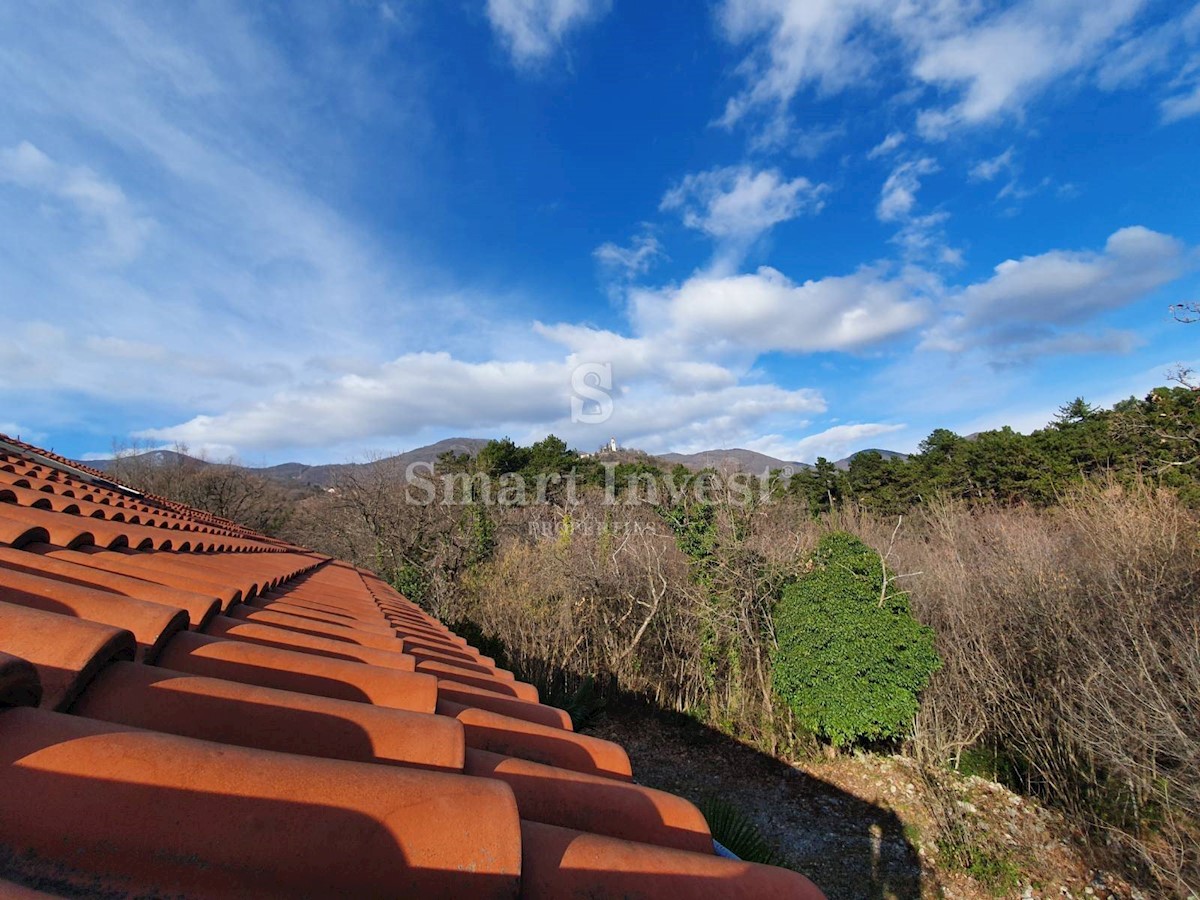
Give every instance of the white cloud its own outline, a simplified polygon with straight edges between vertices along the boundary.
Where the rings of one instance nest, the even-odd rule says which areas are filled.
[[[1164,123],[1171,123],[1200,114],[1200,83],[1198,83],[1188,91],[1184,91],[1164,99],[1161,104],[1161,113]]]
[[[721,122],[727,126],[736,123],[755,108],[763,106],[782,111],[801,88],[813,84],[821,94],[832,94],[862,81],[873,68],[875,56],[865,43],[853,39],[853,34],[870,7],[883,5],[858,0],[726,0],[719,7],[718,18],[725,37],[734,44],[746,44],[762,38],[762,45],[754,47],[739,69],[749,82],[747,89],[728,101]]]
[[[747,86],[728,101],[721,122],[729,127],[757,111],[772,119],[784,116],[797,93],[810,88],[819,96],[879,87],[879,74],[885,65],[908,76],[904,89],[932,87],[956,97],[947,105],[924,109],[918,127],[925,137],[941,138],[958,126],[987,123],[1005,115],[1020,115],[1028,101],[1066,74],[1093,68],[1145,4],[1145,0],[1119,0],[1099,4],[1086,0],[1030,0],[1005,7],[985,7],[971,0],[913,0],[901,4],[878,0],[722,0],[717,16],[726,40],[749,49],[738,70]],[[918,90],[911,93],[910,102],[923,94]]]
[[[612,242],[605,242],[593,251],[594,258],[607,270],[627,279],[635,278],[648,272],[654,264],[665,256],[662,245],[654,235],[644,231],[633,238],[629,246],[623,247]]]
[[[757,170],[745,165],[725,167],[688,175],[664,195],[659,209],[679,212],[686,227],[701,231],[715,239],[740,243],[751,242],[775,226],[805,213],[818,213],[823,208],[827,185],[813,183],[802,176],[787,181],[778,169]]]
[[[947,299],[952,315],[926,333],[924,347],[957,351],[973,344],[989,345],[1017,357],[1062,352],[1128,351],[1132,338],[1122,331],[1090,336],[1080,330],[1088,322],[1106,312],[1134,302],[1182,275],[1190,263],[1185,246],[1174,238],[1140,226],[1119,229],[1108,238],[1102,251],[1052,250],[1042,254],[1007,260],[996,266],[992,278],[966,287]]]
[[[334,443],[403,438],[429,428],[482,434],[508,433],[530,438],[552,431],[588,448],[615,432],[626,442],[654,451],[732,436],[742,437],[762,422],[825,410],[821,394],[810,389],[787,390],[771,384],[733,384],[711,387],[690,385],[667,388],[665,379],[636,377],[617,381],[612,418],[601,425],[580,425],[569,421],[572,364],[564,362],[521,363],[466,363],[441,352],[403,356],[364,376],[347,376],[280,393],[263,401],[212,416],[200,415],[176,426],[146,430],[137,436],[150,440],[205,445],[265,448],[304,446],[327,448]]]
[[[607,13],[610,5],[609,0],[487,0],[487,16],[497,37],[505,47],[518,67],[531,67],[545,62],[558,50],[566,36]]]
[[[836,141],[844,136],[847,130],[845,124],[798,126],[791,116],[782,114],[767,122],[750,140],[749,149],[756,153],[786,153],[794,157],[810,160],[818,158]]]
[[[331,110],[357,128],[360,117],[401,129],[407,138],[388,159],[388,176],[402,182],[428,133],[414,90],[403,90],[403,55],[388,53],[395,28],[382,32],[374,5],[298,8],[289,18],[290,38],[321,53],[283,54],[261,18],[215,2],[166,12],[156,7],[0,7],[0,31],[24,36],[0,47],[6,89],[0,93],[0,120],[8,124],[6,144],[0,144],[0,308],[20,300],[22,315],[0,333],[0,404],[9,419],[104,434],[120,408],[144,405],[158,421],[180,421],[200,409],[220,409],[235,396],[258,397],[309,376],[313,355],[362,359],[367,366],[422,345],[434,332],[442,345],[471,341],[479,316],[492,314],[496,298],[460,296],[439,288],[448,280],[408,256],[402,235],[385,249],[323,199],[349,184],[328,165],[347,151],[346,135],[328,127],[312,110]],[[439,308],[438,322],[416,310],[429,304]]]
[[[567,407],[570,383],[566,365],[493,362],[474,364],[455,359],[445,352],[407,354],[363,374],[346,375],[282,391],[270,398],[229,412],[195,417],[179,426],[144,430],[136,436],[155,441],[198,443],[224,443],[261,448],[329,443],[338,440],[361,440],[372,436],[407,434],[429,426],[458,426],[467,421],[494,424],[551,418]],[[300,422],[307,423],[299,435],[296,426]]]
[[[635,294],[633,299],[640,321],[669,322],[667,336],[692,346],[740,349],[757,353],[770,351],[811,352],[860,349],[903,333],[922,323],[930,313],[929,302],[916,294],[913,285],[901,279],[888,279],[878,269],[866,268],[852,274],[796,283],[771,267],[761,267],[756,273],[721,277],[701,275],[689,279],[678,288]]]
[[[5,435],[12,438],[16,438],[31,442],[36,442],[44,436],[15,422],[0,420],[0,434]]]
[[[879,219],[885,222],[893,222],[909,217],[916,202],[916,193],[920,189],[922,177],[939,171],[939,167],[934,159],[925,157],[904,162],[896,166],[883,185],[876,212]]]
[[[906,262],[941,267],[958,267],[963,263],[961,251],[947,244],[944,226],[950,215],[944,209],[922,214],[916,214],[917,196],[923,177],[941,171],[938,163],[929,156],[899,162],[884,182],[876,208],[876,216],[882,222],[899,224],[899,229],[891,240],[900,247]]]
[[[927,137],[942,137],[959,124],[981,124],[1005,114],[1020,114],[1025,103],[1055,79],[1080,68],[1087,68],[1099,61],[1102,52],[1144,5],[1145,0],[1117,0],[1099,4],[1086,0],[1056,0],[1052,3],[1028,0],[956,32],[920,42],[912,72],[920,80],[936,87],[961,89],[961,99],[947,108],[929,109],[919,118],[919,127]]]
[[[1129,228],[1096,253],[1055,251],[1005,264],[980,285],[949,290],[928,265],[868,266],[830,277],[790,277],[774,269],[709,269],[672,285],[630,291],[629,320],[602,330],[577,321],[532,327],[502,299],[419,266],[390,233],[386,249],[327,202],[343,185],[310,177],[350,146],[345,136],[301,118],[315,107],[363,117],[398,114],[416,144],[437,124],[422,106],[393,110],[423,92],[396,76],[405,54],[371,55],[401,28],[379,28],[382,6],[354,4],[316,15],[360,16],[367,39],[351,48],[313,42],[329,55],[281,54],[253,17],[204,5],[136,18],[120,7],[23,17],[16,6],[0,9],[0,29],[25,36],[0,48],[0,64],[13,86],[0,94],[0,121],[10,122],[0,186],[0,221],[13,223],[0,252],[0,297],[20,297],[24,315],[0,333],[0,397],[8,419],[45,428],[50,419],[102,433],[126,406],[159,425],[144,434],[225,455],[310,446],[325,460],[373,444],[407,445],[457,432],[536,438],[553,429],[590,448],[612,432],[626,443],[664,450],[743,444],[755,434],[795,434],[827,408],[813,387],[783,388],[755,366],[762,354],[891,353],[921,327],[984,358],[1001,345],[1040,354],[1128,348],[1125,332],[1078,330],[1073,319],[1039,320],[1040,308],[1079,295],[1106,310],[1183,268],[1166,236]],[[821,209],[827,187],[768,168],[737,166],[689,175],[662,202],[723,250],[744,248],[778,224]],[[876,148],[901,173],[880,198],[906,257],[952,255],[938,237],[946,212],[923,210],[918,191],[930,161],[907,159],[896,131]],[[804,83],[837,91],[874,76],[891,53],[875,23],[902,16],[879,0],[846,0],[852,23],[804,59],[822,73],[822,46],[852,57]],[[586,429],[569,422],[570,373],[579,362],[612,362],[617,382],[612,423]],[[632,280],[646,274],[663,249],[649,231],[595,249],[595,260]],[[551,54],[582,21],[569,4],[509,4],[508,11],[567,10],[540,31]],[[919,49],[995,16],[933,14]],[[59,235],[66,220],[110,256],[56,265],[74,246]],[[1077,286],[1037,294],[1029,284],[1073,267],[1100,272]],[[778,149],[802,154],[806,135],[819,145],[826,135],[784,119]],[[795,16],[841,15],[841,3],[786,4]],[[399,145],[388,176],[404,182],[414,167]],[[794,370],[799,384],[828,360],[816,356]],[[745,74],[767,73],[772,57],[756,53]],[[947,81],[950,111],[970,89]],[[778,107],[769,92],[740,112]],[[1073,314],[1080,322],[1091,313],[1081,300]],[[25,134],[41,145],[14,144]]]
[[[850,275],[796,283],[771,268],[733,276],[697,275],[677,287],[631,291],[632,336],[572,323],[533,326],[536,334],[566,353],[547,352],[534,359],[469,361],[444,353],[412,353],[350,375],[323,377],[220,413],[196,416],[175,426],[146,430],[138,436],[153,441],[263,449],[305,445],[325,448],[331,444],[412,435],[426,429],[535,435],[550,429],[586,447],[613,433],[626,442],[653,450],[701,448],[745,440],[749,435],[780,427],[800,428],[801,417],[825,411],[824,398],[812,388],[787,389],[761,381],[752,366],[760,354],[774,350],[793,353],[858,350],[907,333],[926,320],[932,306],[916,284],[878,269],[863,269]],[[615,381],[613,418],[599,427],[570,422],[571,373],[582,363],[610,363]],[[111,352],[140,354],[144,348],[114,345]]]
[[[748,444],[748,448],[782,459],[813,463],[821,456],[834,462],[866,448],[872,439],[905,430],[906,424],[882,423],[861,423],[836,425],[814,434],[795,440],[779,435],[771,435]]]
[[[902,132],[891,132],[881,141],[868,152],[868,159],[874,159],[888,155],[897,149],[904,143],[907,138],[906,134]]]
[[[995,157],[979,161],[970,170],[969,175],[972,180],[983,181],[993,181],[1001,172],[1012,171],[1014,148],[1010,147]]]
[[[1109,237],[1102,252],[1053,250],[1043,254],[1003,262],[995,267],[995,274],[988,281],[968,287],[961,296],[961,306],[975,320],[990,320],[998,316],[1003,318],[1068,323],[1101,311],[1121,306],[1178,277],[1183,272],[1185,247],[1174,238],[1140,226],[1121,228]]]
[[[23,141],[13,147],[0,149],[0,183],[7,183],[70,203],[86,222],[100,226],[105,239],[91,249],[100,261],[116,265],[132,262],[140,253],[154,226],[152,218],[137,214],[119,186],[102,178],[86,167],[60,165],[31,143]]]
[[[1151,74],[1167,70],[1170,66],[1172,49],[1181,34],[1176,22],[1172,22],[1131,37],[1107,54],[1097,73],[1097,85],[1104,90],[1115,90],[1140,84]]]

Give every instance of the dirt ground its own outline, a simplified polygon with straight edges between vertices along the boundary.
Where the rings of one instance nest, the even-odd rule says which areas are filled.
[[[755,822],[764,837],[793,868],[809,877],[833,900],[883,900],[887,898],[1026,898],[1143,898],[1141,894],[1114,876],[1088,868],[1080,843],[1058,816],[997,784],[973,777],[949,779],[950,803],[988,854],[976,857],[971,872],[948,862],[941,848],[947,839],[932,812],[925,784],[910,761],[897,757],[844,756],[789,765],[682,716],[630,708],[608,711],[587,731],[622,744],[629,752],[637,781],[699,802],[713,796],[733,804]]]

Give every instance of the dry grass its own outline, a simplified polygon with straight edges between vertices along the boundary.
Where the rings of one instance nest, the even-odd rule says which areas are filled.
[[[1104,483],[1077,489],[1050,511],[1016,509],[972,511],[950,504],[933,505],[894,548],[903,565],[923,573],[909,582],[917,615],[936,628],[945,665],[925,696],[912,746],[919,758],[957,762],[968,747],[992,747],[1024,790],[1047,799],[1090,827],[1100,843],[1136,862],[1150,879],[1184,893],[1200,884],[1200,830],[1200,604],[1195,593],[1200,550],[1196,518],[1170,495],[1139,486],[1129,489]]]

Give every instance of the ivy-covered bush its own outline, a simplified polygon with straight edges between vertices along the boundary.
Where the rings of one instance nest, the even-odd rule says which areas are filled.
[[[824,536],[812,558],[812,571],[786,589],[773,612],[778,646],[773,662],[773,682],[776,693],[794,713],[798,722],[837,746],[903,736],[918,710],[918,694],[942,663],[935,649],[933,630],[918,623],[910,613],[907,595],[891,587],[883,593],[884,570],[879,556],[857,538],[841,531]]]

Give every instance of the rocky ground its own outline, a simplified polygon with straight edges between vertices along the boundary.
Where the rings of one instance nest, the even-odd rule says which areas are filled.
[[[932,785],[911,761],[897,757],[845,756],[789,765],[686,718],[632,708],[606,712],[588,731],[620,743],[629,751],[637,781],[701,802],[711,796],[730,802],[754,821],[767,841],[797,870],[807,875],[833,900],[876,900],[910,898],[1130,898],[1137,900],[1143,896],[1120,879],[1089,867],[1077,838],[1057,815],[985,779],[947,775]]]

